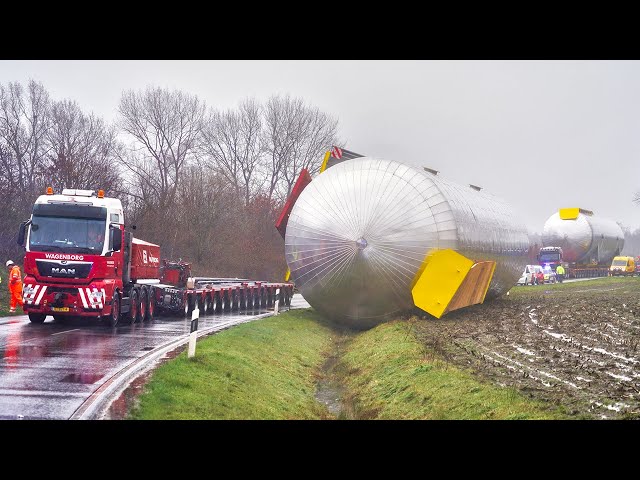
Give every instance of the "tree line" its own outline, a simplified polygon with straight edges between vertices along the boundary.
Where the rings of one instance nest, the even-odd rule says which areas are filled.
[[[41,83],[31,80],[26,86],[14,81],[0,87],[0,258],[20,262],[23,252],[16,242],[19,223],[28,218],[34,201],[51,185],[57,193],[64,188],[103,189],[107,196],[120,198],[125,209],[127,226],[136,226],[135,236],[160,245],[163,258],[190,261],[197,275],[233,276],[280,281],[286,270],[283,240],[273,225],[301,170],[306,167],[312,175],[318,172],[325,152],[333,145],[340,145],[337,119],[300,99],[285,95],[273,95],[264,103],[250,97],[240,101],[237,108],[222,110],[209,106],[194,94],[150,86],[141,91],[127,90],[122,93],[117,109],[116,120],[110,124],[92,113],[85,113],[73,99],[54,100]]]

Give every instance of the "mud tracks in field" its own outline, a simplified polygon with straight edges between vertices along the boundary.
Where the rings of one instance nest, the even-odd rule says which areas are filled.
[[[417,324],[418,339],[457,366],[466,367],[487,380],[503,386],[513,386],[528,396],[555,404],[576,418],[640,418],[640,301],[640,286],[634,283],[627,287],[609,288],[587,288],[579,290],[554,290],[552,296],[541,288],[526,295],[504,297],[483,305],[479,305],[457,311],[440,320],[425,320]]]

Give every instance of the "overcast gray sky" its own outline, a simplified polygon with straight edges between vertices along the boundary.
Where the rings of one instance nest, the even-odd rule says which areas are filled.
[[[292,94],[337,117],[342,138],[347,142],[347,148],[360,153],[435,168],[448,180],[479,185],[510,202],[532,232],[541,232],[546,219],[560,208],[577,207],[589,209],[598,215],[616,220],[633,229],[640,227],[640,207],[632,203],[634,192],[640,188],[640,61],[332,61],[212,61],[0,61],[0,84],[15,80],[25,84],[32,78],[43,83],[54,99],[73,98],[87,112],[91,111],[113,122],[121,92],[126,89],[143,89],[148,84],[193,93],[215,108],[234,108],[245,96],[265,100],[273,94]]]

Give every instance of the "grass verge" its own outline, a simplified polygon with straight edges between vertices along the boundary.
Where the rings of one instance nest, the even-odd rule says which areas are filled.
[[[348,395],[345,402],[352,411],[351,417],[362,419],[557,419],[568,418],[549,405],[528,399],[514,389],[495,386],[477,381],[472,374],[447,364],[438,355],[424,349],[414,336],[409,321],[393,321],[362,333],[351,341],[337,368]]]
[[[577,291],[600,290],[607,288],[621,288],[627,286],[634,288],[640,287],[640,277],[605,277],[601,278],[565,283],[548,284],[533,286],[529,285],[525,286],[515,286],[509,290],[509,296],[522,297],[534,295],[539,295],[541,290],[547,293],[553,293],[563,291]]]
[[[134,419],[319,419],[331,417],[326,408],[314,399],[316,376],[325,359],[323,353],[331,349],[332,331],[312,309],[290,311],[280,315],[240,325],[198,341],[195,358],[188,359],[185,352],[157,369],[128,417]]]
[[[18,307],[15,313],[10,313],[10,294],[8,290],[8,283],[7,274],[0,274],[2,280],[0,284],[0,317],[15,316],[20,315],[24,315],[23,307]]]

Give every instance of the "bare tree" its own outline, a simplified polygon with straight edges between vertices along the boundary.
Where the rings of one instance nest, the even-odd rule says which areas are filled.
[[[180,179],[182,167],[187,165],[193,155],[201,130],[206,107],[197,97],[180,91],[169,91],[165,89],[148,87],[144,92],[125,91],[121,98],[118,110],[120,116],[118,124],[122,130],[133,138],[134,142],[130,149],[122,154],[120,158],[122,164],[132,177],[132,186],[143,202],[149,206],[164,208],[174,202]]]
[[[46,148],[45,136],[50,126],[49,117],[49,95],[42,84],[31,80],[27,87],[26,92],[21,84],[16,82],[10,82],[6,88],[0,84],[0,137],[4,142],[11,155],[12,161],[8,168],[9,181],[13,190],[29,197],[41,190],[41,176]]]
[[[212,171],[204,171],[196,166],[191,166],[186,169],[180,186],[177,209],[182,213],[179,220],[180,227],[177,231],[169,253],[171,257],[180,256],[191,259],[194,263],[194,267],[209,265],[214,268],[218,265],[222,256],[235,245],[221,242],[220,231],[226,229],[231,217],[237,216],[237,211],[240,203],[229,183],[225,181],[224,177]]]
[[[290,194],[294,184],[303,168],[308,170],[313,175],[319,171],[324,154],[332,145],[341,143],[337,137],[337,129],[338,121],[327,114],[321,112],[316,108],[307,107],[302,118],[302,122],[299,127],[300,139],[296,144],[293,152],[283,171],[283,179],[286,189],[286,196]]]
[[[283,98],[276,95],[268,99],[265,109],[265,127],[262,140],[266,157],[264,161],[264,174],[268,181],[267,195],[269,199],[273,198],[276,189],[281,178],[282,173],[295,149],[295,144],[299,137],[299,127],[302,122],[300,118],[304,107],[301,99],[291,99],[288,95]]]
[[[68,100],[52,103],[51,114],[52,125],[46,136],[49,149],[47,172],[55,191],[67,188],[103,189],[111,194],[120,190],[118,166],[115,162],[118,150],[115,127],[107,127],[102,119],[96,117],[92,114],[84,115],[75,101]]]
[[[317,173],[320,167],[324,153],[334,144],[339,143],[337,136],[338,120],[308,105],[300,98],[291,99],[288,95],[284,97],[274,96],[268,99],[265,116],[265,122],[267,127],[264,137],[265,148],[268,158],[265,162],[266,177],[270,179],[268,194],[268,198],[272,198],[276,192],[277,186],[281,185],[280,198],[285,198],[290,194],[294,184],[301,170],[305,168],[312,174]]]
[[[43,175],[44,157],[46,150],[44,137],[49,125],[48,113],[49,96],[42,85],[31,80],[26,88],[17,82],[9,83],[7,87],[0,85],[0,197],[4,200],[0,214],[0,256],[18,258],[20,250],[15,241],[20,221],[25,220],[28,216],[36,196],[43,193],[44,179]]]
[[[203,131],[203,138],[202,151],[209,160],[204,163],[211,166],[225,176],[228,182],[232,184],[238,195],[242,195],[245,205],[249,204],[254,195],[261,189],[263,181],[256,175],[262,152],[262,146],[260,141],[262,125],[261,114],[262,108],[255,99],[246,99],[241,102],[237,111],[229,110],[225,112],[212,111]]]

